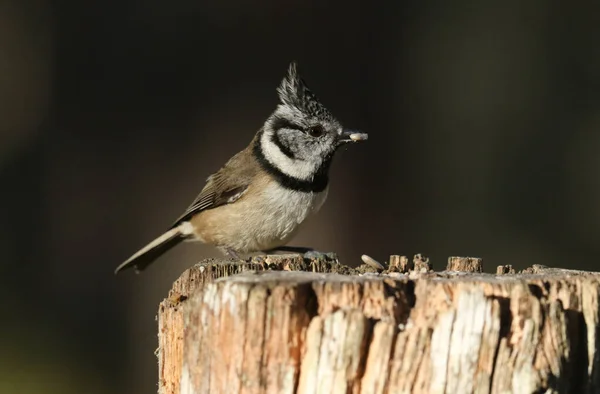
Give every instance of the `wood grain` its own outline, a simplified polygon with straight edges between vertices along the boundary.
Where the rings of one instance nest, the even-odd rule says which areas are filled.
[[[368,271],[368,267],[350,269],[334,261],[313,262],[299,257],[283,256],[230,268],[230,263],[205,263],[189,270],[175,283],[171,294],[161,305],[159,312],[159,393],[430,393],[600,393],[598,339],[599,325],[598,300],[600,281],[597,273],[534,266],[521,273],[483,274],[480,259],[468,259],[452,265],[453,271],[433,272],[427,257],[415,256],[412,271],[405,258],[392,256],[383,273]]]

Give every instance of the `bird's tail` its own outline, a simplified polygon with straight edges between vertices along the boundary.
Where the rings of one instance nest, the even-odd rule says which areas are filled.
[[[115,269],[115,274],[130,268],[135,268],[136,272],[139,272],[143,270],[160,256],[178,244],[190,235],[188,231],[180,225],[169,230],[155,239],[137,252]],[[189,223],[184,224],[189,225]]]

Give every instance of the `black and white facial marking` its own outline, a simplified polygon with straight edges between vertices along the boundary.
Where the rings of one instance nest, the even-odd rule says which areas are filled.
[[[280,102],[276,110],[265,123],[255,146],[255,154],[265,169],[278,177],[281,183],[290,189],[315,192],[324,190],[328,182],[328,171],[342,131],[342,126],[318,100],[296,73],[296,65],[292,64],[278,90]]]
[[[278,110],[266,121],[260,141],[263,153],[266,159],[287,175],[302,180],[311,180],[319,171],[320,167],[329,162],[337,146],[337,133],[341,126],[335,122],[327,122],[293,113],[280,104]]]

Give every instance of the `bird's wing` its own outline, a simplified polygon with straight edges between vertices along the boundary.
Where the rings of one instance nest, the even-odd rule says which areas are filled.
[[[202,211],[233,203],[243,196],[258,171],[255,161],[250,157],[246,157],[248,152],[246,150],[237,154],[226,163],[224,167],[207,179],[206,184],[200,193],[180,217],[174,223],[172,227],[176,226]]]

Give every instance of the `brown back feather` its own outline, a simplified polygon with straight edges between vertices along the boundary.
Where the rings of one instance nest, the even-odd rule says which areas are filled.
[[[259,165],[253,155],[252,150],[253,141],[250,146],[235,155],[218,171],[214,174],[208,177],[206,184],[200,193],[180,217],[173,223],[172,228],[189,219],[193,216],[205,210],[214,208],[237,201],[244,193],[253,180],[259,173]]]

